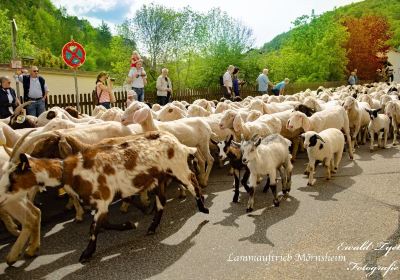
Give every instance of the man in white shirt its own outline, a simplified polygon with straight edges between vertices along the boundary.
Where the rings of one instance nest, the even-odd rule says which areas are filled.
[[[16,74],[20,76],[15,77],[23,84],[24,94],[24,101],[35,101],[27,107],[26,110],[28,115],[36,116],[37,117],[45,111],[45,103],[48,93],[48,88],[45,82],[44,78],[38,75],[39,70],[37,66],[32,66],[30,70],[30,75],[20,75],[21,73]]]
[[[136,67],[132,67],[128,75],[128,81],[131,82],[131,86],[132,90],[134,90],[137,96],[137,100],[143,102],[144,100],[144,87],[147,83],[147,75],[143,67],[142,68],[142,63],[143,62],[139,61],[136,63]]]
[[[235,67],[233,65],[229,65],[227,69],[227,70],[223,76],[223,87],[224,91],[223,93],[225,98],[230,99],[232,98],[232,89],[233,85],[232,78],[232,74],[234,70]]]

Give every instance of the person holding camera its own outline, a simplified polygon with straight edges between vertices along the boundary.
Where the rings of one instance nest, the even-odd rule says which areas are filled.
[[[163,68],[161,74],[157,79],[156,85],[157,91],[157,103],[161,105],[162,106],[167,104],[170,100],[172,93],[172,86],[171,81],[168,76],[168,70],[167,68]]]
[[[128,80],[131,84],[131,89],[134,90],[137,96],[137,100],[143,102],[144,100],[144,87],[147,83],[147,75],[143,67],[142,66],[142,60],[141,62],[140,60],[136,62],[136,67],[132,67],[128,75]]]
[[[96,92],[98,100],[98,104],[103,106],[107,109],[111,109],[111,102],[115,102],[115,98],[113,92],[113,83],[114,79],[111,79],[107,73],[105,72],[100,72],[97,77],[96,82]]]

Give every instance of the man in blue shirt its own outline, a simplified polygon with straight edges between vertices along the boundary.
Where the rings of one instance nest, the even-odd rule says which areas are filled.
[[[258,92],[262,94],[267,94],[268,92],[268,86],[269,84],[272,88],[274,85],[269,81],[268,74],[269,70],[267,69],[263,69],[263,71],[258,77],[256,80],[258,84]]]
[[[283,81],[279,83],[273,87],[272,91],[275,96],[283,95],[285,90],[285,86],[288,84],[290,80],[287,78],[285,78],[284,81]]]

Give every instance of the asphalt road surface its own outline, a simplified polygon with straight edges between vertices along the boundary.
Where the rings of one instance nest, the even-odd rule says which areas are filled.
[[[0,279],[160,279],[400,279],[400,150],[396,147],[369,153],[365,145],[356,152],[355,161],[350,161],[345,152],[338,174],[330,181],[325,181],[322,166],[317,169],[317,184],[308,188],[306,178],[302,173],[306,164],[305,154],[301,155],[295,166],[292,189],[288,198],[281,201],[280,208],[273,207],[271,193],[262,193],[262,185],[256,191],[254,213],[246,214],[247,194],[242,190],[239,204],[232,203],[232,177],[227,175],[227,168],[214,168],[206,193],[206,205],[210,210],[209,216],[197,212],[194,199],[189,196],[186,200],[178,199],[178,191],[172,186],[168,192],[169,199],[160,227],[154,236],[146,236],[146,231],[152,220],[152,215],[145,215],[133,206],[126,215],[118,211],[119,202],[111,207],[111,216],[114,221],[134,220],[139,224],[137,229],[123,232],[105,231],[99,235],[97,250],[92,260],[83,265],[78,262],[79,256],[87,244],[91,215],[87,212],[83,224],[73,222],[74,212],[62,210],[67,200],[55,197],[51,191],[41,195],[42,205],[42,234],[40,255],[34,259],[22,259],[9,269],[3,260],[15,239],[0,229]]]

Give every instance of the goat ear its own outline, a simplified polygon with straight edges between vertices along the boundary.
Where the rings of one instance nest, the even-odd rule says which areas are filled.
[[[21,153],[19,157],[20,159],[20,164],[19,162],[18,167],[19,171],[23,172],[29,170],[30,168],[29,160],[26,154],[22,153]]]
[[[372,111],[368,110],[370,109],[364,108],[366,112],[367,111],[369,113]]]
[[[59,147],[59,153],[61,157],[61,158],[65,158],[73,154],[72,148],[68,141],[67,140],[64,136],[62,136],[59,142],[58,149]]]
[[[321,135],[315,134],[317,139],[322,140],[320,141],[324,143],[326,142],[322,139],[323,138],[319,136]]]
[[[379,108],[375,110],[376,113],[380,111],[381,111],[382,108]]]
[[[145,107],[144,107],[135,112],[133,118],[133,122],[136,123],[141,123],[148,117],[149,109]]]
[[[305,133],[303,133],[299,136],[304,140],[305,140]]]

